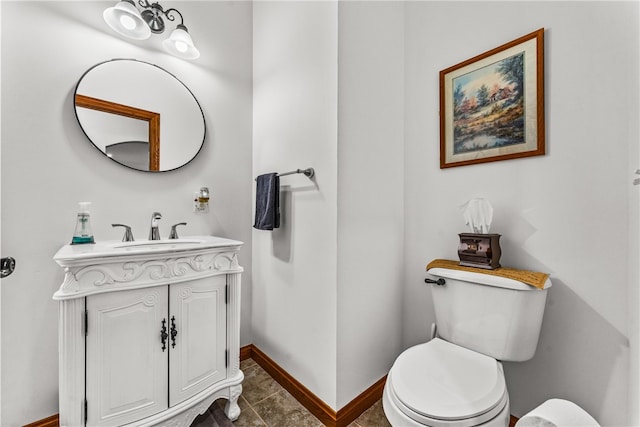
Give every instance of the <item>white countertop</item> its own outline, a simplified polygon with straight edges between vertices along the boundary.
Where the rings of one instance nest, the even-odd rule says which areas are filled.
[[[242,246],[244,242],[215,236],[187,236],[172,240],[164,239],[158,241],[142,240],[131,242],[125,242],[113,240],[100,242],[93,244],[78,244],[74,245],[68,244],[64,246],[52,257],[62,267],[70,261],[90,260],[95,258],[116,257],[136,255],[155,255],[193,251],[215,248],[236,247]]]

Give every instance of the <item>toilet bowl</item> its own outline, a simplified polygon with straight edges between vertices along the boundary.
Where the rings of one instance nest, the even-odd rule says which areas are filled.
[[[426,426],[441,427],[506,426],[509,421],[509,401],[501,363],[492,358],[437,338],[426,343],[414,346],[401,354],[396,360],[387,377],[383,395],[383,405],[386,416],[393,426]]]

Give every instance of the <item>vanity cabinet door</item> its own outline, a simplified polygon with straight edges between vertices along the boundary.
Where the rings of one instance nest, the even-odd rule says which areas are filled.
[[[171,333],[176,335],[170,338],[169,371],[169,405],[173,406],[204,390],[217,382],[226,378],[226,274],[177,284],[170,285],[170,307]]]
[[[95,295],[86,297],[87,318],[86,357],[86,374],[87,426],[110,426],[126,424],[166,410],[168,389],[167,377],[169,344],[162,350],[161,333],[163,319],[168,323],[168,286],[155,287]]]

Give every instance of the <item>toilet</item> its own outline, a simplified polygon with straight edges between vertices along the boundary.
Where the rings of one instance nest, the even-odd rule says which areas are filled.
[[[510,417],[509,397],[501,361],[526,361],[534,356],[540,331],[548,288],[553,284],[547,279],[542,290],[509,278],[482,273],[443,268],[432,268],[427,272],[439,282],[430,284],[435,312],[436,322],[432,329],[432,339],[428,342],[411,347],[397,357],[388,375],[383,394],[383,407],[386,416],[393,427],[428,426],[439,427],[508,426]]]

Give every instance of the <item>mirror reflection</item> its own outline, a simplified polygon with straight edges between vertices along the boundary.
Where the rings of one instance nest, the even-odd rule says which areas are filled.
[[[74,101],[76,117],[82,129],[94,146],[111,159],[125,166],[138,170],[155,172],[174,170],[190,162],[199,152],[203,144],[206,131],[203,112],[194,95],[181,81],[165,70],[153,64],[131,59],[120,59],[108,61],[95,65],[82,76],[76,87]]]

